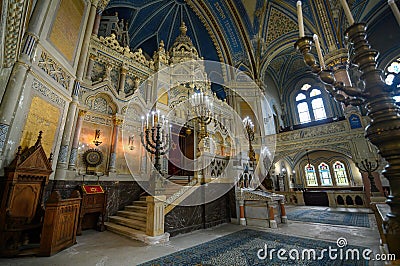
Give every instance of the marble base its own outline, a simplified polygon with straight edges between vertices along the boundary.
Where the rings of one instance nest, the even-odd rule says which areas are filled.
[[[269,220],[269,227],[272,228],[278,228],[277,223],[275,220]]]
[[[165,243],[169,241],[170,235],[169,233],[164,233],[164,234],[157,236],[146,236],[144,239],[144,243],[150,245],[154,245],[162,243]]]
[[[281,219],[281,223],[287,223],[288,221],[288,220],[287,216],[282,216]]]

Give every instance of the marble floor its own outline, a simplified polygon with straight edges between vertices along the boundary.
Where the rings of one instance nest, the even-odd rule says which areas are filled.
[[[56,266],[67,266],[71,265],[76,266],[84,265],[103,266],[113,265],[124,266],[122,265],[131,266],[187,248],[203,243],[233,232],[243,229],[243,226],[232,224],[225,224],[208,229],[200,230],[190,233],[176,236],[170,239],[168,243],[151,246],[119,236],[108,231],[102,232],[91,230],[84,231],[82,236],[77,236],[77,244],[50,257],[31,257],[7,259],[0,259],[0,265],[8,265],[13,266],[22,265],[43,266],[47,265]],[[370,228],[355,227],[290,221],[287,224],[281,225],[276,229],[265,229],[250,227],[257,230],[268,231],[281,234],[336,242],[339,237],[343,237],[347,239],[349,245],[356,245],[371,248],[375,253],[379,253],[379,236],[373,214],[369,214]],[[342,209],[339,211],[364,212],[368,210],[358,209]],[[314,208],[318,209],[320,207],[287,207],[288,212],[295,209],[302,208]],[[384,265],[381,263],[373,262],[368,265]]]

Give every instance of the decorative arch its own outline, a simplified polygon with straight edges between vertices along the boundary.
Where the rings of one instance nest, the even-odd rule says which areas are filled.
[[[111,96],[105,93],[101,92],[90,96],[86,98],[85,103],[86,106],[91,110],[101,113],[111,115],[118,113],[118,107],[116,103],[113,100]]]

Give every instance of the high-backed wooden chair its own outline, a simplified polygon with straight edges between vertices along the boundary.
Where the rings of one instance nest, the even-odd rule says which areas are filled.
[[[51,164],[51,158],[48,159],[41,144],[42,132],[39,132],[39,136],[34,146],[28,148],[23,151],[19,148],[15,158],[8,167],[5,167],[5,176],[0,178],[0,197],[1,201],[0,210],[0,256],[14,256],[20,254],[23,246],[33,243],[39,243],[44,214],[43,197],[45,191],[45,187],[48,183],[50,174],[52,173]]]

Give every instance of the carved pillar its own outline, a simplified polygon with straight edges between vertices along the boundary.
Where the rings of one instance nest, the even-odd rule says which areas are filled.
[[[74,137],[73,139],[71,153],[69,159],[69,170],[75,170],[75,166],[76,162],[80,135],[83,121],[83,119],[87,111],[83,110],[79,110],[75,128]]]
[[[109,172],[116,172],[115,164],[116,164],[117,149],[118,143],[119,128],[123,121],[122,119],[114,118],[114,125],[112,138],[112,142],[110,154],[109,168]]]
[[[76,80],[74,81],[74,85],[72,93],[72,100],[69,105],[68,110],[67,117],[62,138],[55,175],[55,180],[61,180],[65,179],[66,172],[67,168],[67,159],[70,146],[71,133],[73,128],[76,111],[78,103],[78,96],[80,89],[80,83],[82,79],[85,67],[86,60],[88,52],[89,44],[94,22],[98,1],[99,0],[92,0],[89,15],[86,26],[85,33],[80,54],[76,75]]]
[[[147,219],[146,234],[153,237],[155,236],[159,236],[164,234],[164,203],[166,200],[166,196],[147,196],[146,200],[147,204]]]
[[[122,92],[124,92],[126,77],[127,72],[128,70],[126,68],[122,67],[120,73],[120,79],[119,83],[118,94]]]
[[[94,54],[90,54],[89,57],[88,63],[86,71],[86,76],[85,78],[89,80],[91,80],[91,76],[92,74],[93,68],[95,61],[96,56]]]
[[[92,35],[96,35],[97,37],[99,29],[101,20],[102,12],[104,10],[98,9],[97,10],[96,14],[93,28],[92,33]]]
[[[3,166],[6,147],[6,141],[9,137],[9,130],[14,118],[15,110],[25,82],[34,52],[38,38],[40,35],[41,28],[49,6],[50,0],[38,0],[34,8],[24,39],[21,52],[17,62],[14,65],[3,96],[0,106],[0,170]],[[11,143],[16,143],[19,141],[14,139]],[[12,147],[9,148],[11,151]]]

